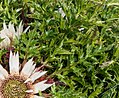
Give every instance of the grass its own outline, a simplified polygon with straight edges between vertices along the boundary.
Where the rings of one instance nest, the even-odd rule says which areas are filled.
[[[4,21],[7,23],[10,21],[16,25],[18,25],[22,19],[25,28],[30,25],[29,33],[23,34],[19,41],[17,39],[15,42],[15,51],[19,51],[21,60],[25,58],[26,59],[30,59],[28,58],[34,57],[38,65],[45,65],[44,69],[48,69],[48,77],[53,79],[58,83],[54,86],[47,92],[51,92],[52,98],[113,98],[118,98],[119,96],[119,36],[119,5],[118,0],[3,0],[0,5],[0,26],[2,30],[2,25]],[[0,52],[0,58],[7,52],[3,48]],[[62,14],[58,9],[62,9],[64,16]]]

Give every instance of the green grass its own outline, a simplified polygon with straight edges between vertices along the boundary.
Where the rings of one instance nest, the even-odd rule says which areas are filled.
[[[2,29],[2,24],[5,20],[6,24],[10,21],[16,25],[18,25],[20,22],[22,20],[25,27],[30,26],[29,32],[22,35],[19,41],[17,39],[15,42],[15,50],[19,51],[21,60],[25,58],[26,59],[33,57],[35,58],[37,64],[41,63],[41,59],[48,67],[44,68],[48,70],[48,76],[57,80],[58,81],[65,83],[65,86],[54,86],[48,91],[52,94],[52,98],[112,98],[119,98],[119,5],[118,0],[3,0],[0,5],[0,29]],[[64,11],[65,15],[66,16],[62,17],[59,11],[59,7]],[[6,52],[4,49],[0,51],[0,58]]]

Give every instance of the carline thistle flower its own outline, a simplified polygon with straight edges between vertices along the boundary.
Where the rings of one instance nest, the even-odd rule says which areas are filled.
[[[6,48],[10,46],[10,45],[16,37],[19,39],[22,33],[26,33],[29,28],[29,25],[23,32],[23,28],[22,21],[21,21],[18,27],[17,26],[15,31],[14,23],[13,25],[10,21],[8,27],[4,21],[3,26],[3,28],[0,32],[0,38],[4,40],[0,43],[0,48]]]
[[[25,63],[27,64],[24,64],[23,68],[20,68],[19,60],[19,56],[18,51],[16,54],[11,52],[10,50],[9,65],[9,72],[0,65],[0,98],[44,98],[44,97],[36,95],[39,91],[43,91],[45,90],[54,84],[55,83],[50,84],[46,84],[46,81],[48,80],[44,80],[37,83],[35,83],[35,79],[36,80],[45,74],[46,74],[47,71],[36,71],[35,67],[36,63],[35,65],[32,58],[27,62]]]

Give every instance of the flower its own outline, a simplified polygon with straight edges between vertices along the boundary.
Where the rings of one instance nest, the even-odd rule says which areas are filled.
[[[11,52],[10,50],[9,65],[9,72],[0,65],[0,98],[43,98],[43,97],[36,95],[39,91],[43,91],[47,89],[49,87],[53,85],[53,83],[51,84],[46,84],[46,81],[48,80],[44,80],[37,83],[35,83],[35,81],[45,74],[46,74],[47,71],[36,71],[35,67],[36,65],[35,63],[34,65],[33,58],[32,58],[27,62],[25,63],[23,68],[20,68],[19,60],[19,56],[18,51],[16,54]]]
[[[16,30],[15,32],[14,24],[11,24],[11,22],[9,22],[8,28],[5,22],[3,24],[3,28],[0,32],[0,38],[4,38],[2,42],[0,44],[0,48],[6,48],[10,46],[10,42],[11,44],[13,40],[17,37],[19,40],[21,33],[22,35],[22,32],[26,33],[29,28],[29,25],[23,32],[23,29],[22,20],[17,28],[16,26]]]

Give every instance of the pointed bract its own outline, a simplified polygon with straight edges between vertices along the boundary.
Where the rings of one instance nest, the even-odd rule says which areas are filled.
[[[26,75],[24,76],[29,77],[32,73],[35,68],[35,63],[33,66],[33,58],[29,60],[24,66],[21,72],[21,75]]]
[[[3,24],[3,29],[7,29],[7,26],[5,22]]]
[[[0,38],[3,39],[0,43],[0,48],[6,48],[10,46],[10,38],[9,40],[8,35],[7,37],[5,33],[4,32],[6,31],[3,30],[1,31],[0,32]]]
[[[12,39],[15,37],[15,29],[13,24],[11,24],[11,21],[8,26],[9,33],[8,31],[7,36]]]
[[[17,28],[16,35],[18,37],[18,39],[23,31],[23,29],[22,20]]]
[[[11,75],[15,74],[19,74],[19,58],[18,51],[16,55],[15,52],[13,55],[11,50],[10,52],[9,64],[10,70],[10,74],[13,74]]]
[[[33,82],[37,79],[41,77],[42,76],[48,72],[46,71],[41,71],[43,72],[38,72],[32,73],[34,74],[30,76],[30,78],[32,81]]]
[[[23,33],[26,33],[30,27],[29,25],[24,31]]]
[[[8,77],[8,72],[3,68],[1,64],[0,65],[0,73],[1,73],[6,77]]]
[[[42,81],[33,85],[34,87],[34,94],[38,93],[39,91],[43,91],[52,86],[54,84],[46,84],[44,83],[48,80],[43,80],[45,81]]]

